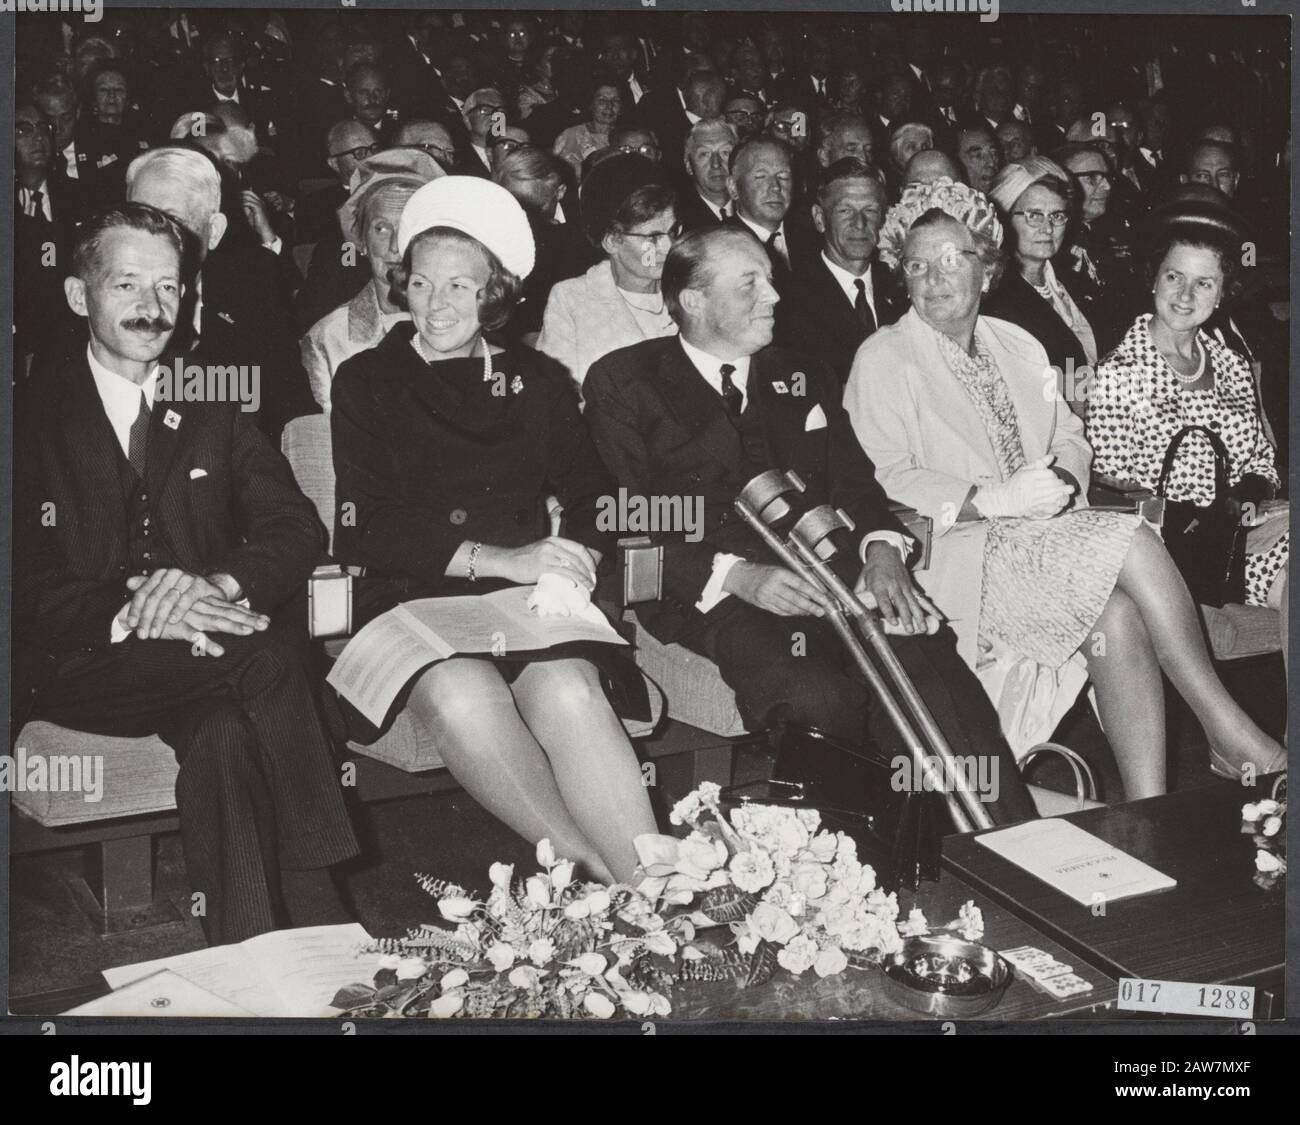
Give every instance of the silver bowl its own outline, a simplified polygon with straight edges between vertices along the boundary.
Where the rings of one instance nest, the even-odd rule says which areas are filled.
[[[980,944],[949,937],[918,937],[907,940],[900,952],[885,960],[881,966],[886,993],[911,1010],[938,1017],[972,1018],[993,1008],[1001,999],[1014,976],[1011,966],[995,950]]]

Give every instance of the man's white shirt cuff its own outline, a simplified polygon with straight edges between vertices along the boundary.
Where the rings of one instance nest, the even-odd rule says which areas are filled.
[[[724,553],[716,553],[713,560],[711,576],[694,607],[702,613],[708,613],[730,594],[722,588],[728,575],[735,563],[744,561],[740,556]]]
[[[887,542],[898,550],[905,565],[916,545],[912,538],[897,532],[889,530],[877,530],[869,533],[864,537],[860,546],[860,558],[865,563],[869,544],[874,541],[880,541]]]

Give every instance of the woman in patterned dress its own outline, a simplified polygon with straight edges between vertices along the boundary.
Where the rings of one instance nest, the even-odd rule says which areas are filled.
[[[1287,638],[1287,586],[1289,551],[1289,508],[1274,501],[1280,485],[1273,447],[1264,430],[1254,378],[1247,360],[1201,329],[1225,296],[1236,260],[1226,236],[1191,224],[1169,228],[1148,259],[1155,310],[1138,318],[1115,351],[1099,365],[1089,396],[1087,432],[1095,454],[1094,471],[1101,483],[1121,491],[1154,490],[1170,440],[1186,425],[1203,425],[1219,435],[1229,455],[1230,501],[1248,520],[1245,604],[1279,609],[1284,652]],[[1166,490],[1170,499],[1205,504],[1214,497],[1214,457],[1205,437],[1193,434],[1184,440],[1175,459]]]
[[[959,649],[993,695],[1014,751],[1047,734],[1089,677],[1129,800],[1165,791],[1165,719],[1162,672],[1169,676],[1203,724],[1220,762],[1230,769],[1249,763],[1259,772],[1283,767],[1286,754],[1240,710],[1215,675],[1191,598],[1161,540],[1137,516],[1088,510],[1085,498],[1091,458],[1080,420],[1066,407],[1042,346],[1022,328],[980,314],[981,298],[999,277],[1002,230],[989,200],[966,186],[943,180],[909,187],[887,217],[879,242],[882,259],[903,271],[913,308],[900,322],[869,337],[855,358],[846,393],[846,409],[888,495],[933,519],[935,535],[929,568],[917,578],[958,634]]]

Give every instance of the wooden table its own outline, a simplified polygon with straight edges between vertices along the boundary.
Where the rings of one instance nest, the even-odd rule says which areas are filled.
[[[902,1006],[885,994],[878,969],[849,969],[837,976],[821,979],[810,970],[798,977],[781,970],[766,984],[750,988],[733,982],[695,982],[675,989],[672,1020],[810,1020],[817,1019],[934,1020]],[[1016,1021],[1095,1014],[1113,1008],[1118,988],[1114,979],[1070,956],[1059,944],[952,873],[947,873],[936,883],[923,884],[916,892],[900,892],[901,920],[913,905],[922,907],[931,926],[941,926],[956,918],[960,907],[970,899],[982,910],[986,927],[982,942],[998,950],[1032,945],[1075,967],[1076,972],[1095,986],[1092,992],[1061,1000],[1039,991],[1018,975],[996,1006],[979,1019],[991,1021]]]
[[[1241,805],[1268,796],[1271,777],[1250,788],[1227,782],[1135,802],[1070,814],[1066,819],[1177,880],[1175,889],[1111,903],[1101,917],[976,842],[979,833],[944,839],[944,869],[960,877],[1106,975],[1212,984],[1256,985],[1256,1018],[1280,1017],[1284,969],[1285,907],[1282,884],[1267,892],[1253,883],[1255,848],[1251,837],[1240,832]]]

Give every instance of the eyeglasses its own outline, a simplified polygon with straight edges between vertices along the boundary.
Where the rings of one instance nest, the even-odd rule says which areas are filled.
[[[20,119],[15,122],[15,131],[17,137],[30,137],[35,135],[39,132],[43,132],[52,137],[56,134],[55,126],[49,122],[40,121],[36,122]]]
[[[503,111],[504,107],[500,105],[493,105],[484,103],[475,106],[472,112],[492,114]]]
[[[941,274],[950,275],[957,273],[964,267],[966,257],[979,258],[975,251],[954,249],[946,251],[934,259],[926,259],[915,257],[908,257],[901,260],[901,266],[904,273],[909,278],[916,279],[927,275],[931,266],[937,265]]]
[[[763,118],[764,114],[760,112],[740,109],[734,109],[725,111],[724,117],[727,121],[752,120],[758,120]]]
[[[1088,171],[1084,172],[1072,172],[1073,177],[1077,180],[1096,186],[1104,182],[1109,183],[1113,178],[1111,174],[1107,171]]]
[[[346,156],[351,156],[358,160],[363,160],[377,154],[382,150],[382,145],[377,144],[363,145],[347,150],[330,154],[330,158],[340,158]]]
[[[624,154],[639,154],[651,159],[657,159],[660,154],[659,148],[655,145],[647,143],[639,146],[625,145],[617,146],[617,151]]]
[[[417,149],[432,157],[440,164],[449,163],[454,160],[454,152],[441,146],[431,143],[418,143],[404,146]]]
[[[1040,210],[1012,211],[1013,216],[1023,217],[1028,225],[1033,228],[1041,228],[1049,224],[1053,227],[1062,227],[1068,222],[1069,214],[1065,211],[1059,211],[1045,212]]]
[[[643,250],[658,249],[661,244],[666,242],[669,248],[682,236],[683,228],[681,224],[676,224],[667,232],[660,231],[644,232],[623,232],[623,237],[633,240],[640,240]]]
[[[495,150],[497,149],[502,150],[505,154],[509,154],[519,148],[524,146],[525,142],[513,138],[499,137],[488,139],[488,147]]]

